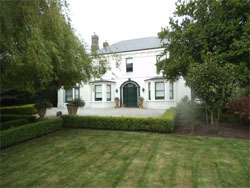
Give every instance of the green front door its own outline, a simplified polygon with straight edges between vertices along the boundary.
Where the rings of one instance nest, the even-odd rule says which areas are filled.
[[[123,106],[128,107],[137,107],[137,100],[138,102],[137,95],[137,87],[133,84],[130,83],[126,85],[123,88]]]

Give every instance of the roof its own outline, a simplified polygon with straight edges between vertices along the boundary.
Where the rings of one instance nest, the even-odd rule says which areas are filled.
[[[161,76],[156,76],[158,77],[154,77],[144,80],[145,81],[156,80],[160,80],[167,79]]]
[[[92,83],[104,83],[102,82],[111,83],[115,83],[117,82],[113,81],[101,79],[102,80],[96,80],[89,82]]]
[[[126,40],[115,43],[111,45],[106,48],[104,48],[97,50],[97,54],[106,54],[124,52],[135,51],[142,50],[146,50],[150,49],[161,48],[164,41],[165,43],[166,41],[165,39],[163,42],[157,37],[147,37],[145,38],[141,38],[129,40]]]

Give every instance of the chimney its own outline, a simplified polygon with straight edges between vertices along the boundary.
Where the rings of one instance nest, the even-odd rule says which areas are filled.
[[[94,35],[92,35],[92,42],[91,47],[91,51],[95,51],[99,49],[99,38],[94,32]]]
[[[107,49],[106,48],[110,45],[109,44],[106,40],[103,44],[103,48]]]

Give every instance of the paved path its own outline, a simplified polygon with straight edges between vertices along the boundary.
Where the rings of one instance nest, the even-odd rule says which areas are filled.
[[[150,109],[130,108],[117,108],[119,109],[111,108],[107,109],[89,108],[79,108],[77,113],[78,115],[89,116],[89,115],[92,116],[117,116],[136,117],[158,117],[162,115],[165,111],[164,109]],[[46,115],[47,116],[49,117],[56,116],[56,112],[61,111],[63,115],[68,114],[67,108],[52,108],[47,110]]]

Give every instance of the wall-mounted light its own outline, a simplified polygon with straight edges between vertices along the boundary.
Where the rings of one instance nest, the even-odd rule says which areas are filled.
[[[118,93],[118,89],[116,89],[115,92]]]
[[[146,89],[142,88],[142,92],[146,91],[144,90]]]

